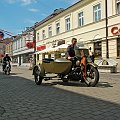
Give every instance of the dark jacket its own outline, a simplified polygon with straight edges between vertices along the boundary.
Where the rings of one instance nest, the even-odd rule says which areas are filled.
[[[7,62],[6,61],[10,62],[11,60],[12,59],[8,56],[6,56],[3,58],[3,62]]]
[[[66,52],[66,58],[70,57],[74,57],[75,56],[75,52],[74,47],[73,45],[69,45]]]

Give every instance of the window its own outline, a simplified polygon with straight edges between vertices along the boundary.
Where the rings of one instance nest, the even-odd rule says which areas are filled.
[[[18,41],[18,50],[20,47],[20,38]]]
[[[57,23],[56,26],[56,34],[59,34],[60,32],[60,23]]]
[[[78,26],[83,26],[84,24],[84,19],[83,12],[80,12],[78,15]]]
[[[15,48],[17,51],[17,42],[16,40]]]
[[[16,56],[15,55],[12,59],[13,64],[14,63],[18,63],[18,57]]]
[[[94,22],[96,22],[100,20],[101,18],[101,5],[99,3],[97,6],[96,4],[93,8],[93,18]]]
[[[28,40],[30,40],[30,33],[28,33],[28,37],[27,35]]]
[[[42,38],[45,39],[45,30],[43,30],[42,33]]]
[[[52,35],[52,27],[50,25],[48,28],[48,36],[51,37]]]
[[[23,47],[27,46],[26,45],[26,37],[24,37]]]
[[[37,60],[39,60],[39,54],[37,54]]]
[[[23,46],[23,38],[21,38],[21,49]]]
[[[65,19],[65,25],[66,31],[69,31],[70,29],[70,18],[66,18],[68,19]]]
[[[117,0],[117,13],[120,14],[120,0]]]
[[[30,58],[29,54],[24,54],[23,57],[23,63],[29,63]]]
[[[120,38],[118,38],[117,41],[117,56],[120,57]]]
[[[39,33],[37,33],[37,41],[39,41]]]
[[[95,57],[101,57],[102,55],[102,47],[101,42],[95,42],[94,45],[94,53]]]

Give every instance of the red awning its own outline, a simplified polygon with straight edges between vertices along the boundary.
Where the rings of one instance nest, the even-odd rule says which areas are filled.
[[[39,51],[46,49],[46,46],[44,45],[40,45],[42,46],[38,46],[37,49]]]

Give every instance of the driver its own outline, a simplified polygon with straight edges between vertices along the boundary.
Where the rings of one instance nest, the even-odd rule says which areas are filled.
[[[77,43],[77,39],[76,38],[72,38],[72,42],[71,40],[72,44],[67,47],[66,55],[66,59],[70,60],[71,62],[72,60],[72,68],[74,64],[74,62],[73,58],[75,57],[75,48]]]
[[[71,40],[72,44],[68,46],[66,54],[66,59],[71,60],[72,60],[72,59],[75,55],[75,48],[77,43],[77,39],[76,38],[72,38],[72,42]]]
[[[11,71],[11,64],[10,66],[11,59],[8,54],[9,53],[6,53],[4,58],[3,59],[3,72],[6,66],[6,63],[8,60],[10,68]]]

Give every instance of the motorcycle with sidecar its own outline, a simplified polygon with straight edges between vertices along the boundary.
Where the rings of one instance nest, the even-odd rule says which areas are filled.
[[[56,74],[56,76],[60,78],[63,82],[76,81],[78,81],[86,83],[87,86],[90,86],[95,87],[99,80],[99,73],[97,67],[98,66],[94,63],[92,61],[89,55],[89,49],[85,48],[78,48],[75,50],[75,54],[76,54],[73,60],[73,62],[70,61],[65,58],[58,58],[54,60],[55,59],[44,58],[42,61],[42,63],[38,63],[40,64],[34,66],[33,71],[33,73],[35,81],[36,84],[39,85],[41,84],[43,79],[48,80],[52,78],[53,77],[47,76],[50,74]],[[84,77],[83,72],[85,67],[81,62],[80,50],[84,51],[87,62],[86,63],[86,77]]]

